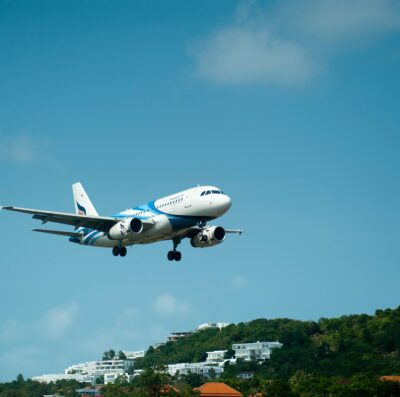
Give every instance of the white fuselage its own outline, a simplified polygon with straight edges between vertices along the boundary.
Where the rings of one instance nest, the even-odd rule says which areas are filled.
[[[167,239],[172,239],[183,234],[190,228],[197,225],[219,217],[231,208],[231,199],[219,189],[213,186],[200,186],[186,190],[152,201],[140,206],[120,212],[114,216],[115,218],[128,219],[136,218],[152,226],[138,234],[131,233],[127,233],[124,239],[111,239],[109,234],[95,229],[79,228],[78,231],[82,233],[82,237],[71,237],[69,241],[81,244],[104,247],[112,247],[117,245],[126,246],[137,244],[144,244]]]

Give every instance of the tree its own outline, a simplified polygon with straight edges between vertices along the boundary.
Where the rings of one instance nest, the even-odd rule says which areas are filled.
[[[97,385],[104,384],[104,375],[99,375],[98,377],[97,375],[95,382]]]
[[[294,396],[289,384],[287,381],[281,380],[277,379],[279,380],[272,380],[265,382],[263,388],[262,386],[262,390],[265,394],[266,395],[270,397],[290,397]]]
[[[210,380],[215,380],[216,378],[216,372],[214,368],[212,366],[211,368],[208,372],[208,377],[209,375]]]
[[[24,381],[24,375],[23,377],[22,373],[19,373],[16,378],[16,381],[19,383],[23,383]]]
[[[142,374],[137,377],[136,382],[138,384],[141,395],[147,397],[158,397],[161,395],[161,391],[170,383],[171,379],[169,375],[165,372],[165,368],[159,367],[156,371],[153,369],[148,369],[144,370]]]
[[[185,381],[193,388],[199,387],[200,386],[207,381],[207,378],[203,375],[195,373],[189,373],[189,374],[181,376],[181,379]]]
[[[127,375],[123,374],[122,374],[118,376],[117,376],[114,382],[114,384],[121,386],[128,386],[129,384]]]
[[[102,359],[103,361],[107,360],[111,360],[115,358],[116,356],[115,350],[111,349],[107,351],[106,350],[103,354],[103,358]]]

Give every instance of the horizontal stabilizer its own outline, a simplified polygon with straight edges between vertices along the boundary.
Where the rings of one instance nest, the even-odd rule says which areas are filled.
[[[69,237],[80,237],[84,234],[81,233],[64,231],[42,229],[33,229],[33,231],[38,232],[52,234]]]
[[[225,232],[228,233],[236,233],[240,235],[245,232],[243,231],[245,230],[239,229],[225,229]]]

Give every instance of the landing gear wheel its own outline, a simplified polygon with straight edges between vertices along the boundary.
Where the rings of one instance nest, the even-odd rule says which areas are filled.
[[[180,261],[182,256],[180,252],[176,250],[177,246],[181,243],[181,239],[180,237],[176,237],[174,238],[173,239],[173,250],[168,252],[168,254],[167,256],[169,261],[174,261],[172,260]]]
[[[202,243],[203,242],[207,242],[208,238],[207,235],[203,235],[201,238]]]
[[[118,246],[114,246],[112,249],[112,253],[114,256],[118,256],[120,253],[120,247]]]
[[[174,261],[172,260],[179,261],[180,261],[182,257],[181,252],[177,251],[169,251],[167,256],[169,261]]]
[[[120,247],[119,250],[119,254],[121,257],[125,257],[127,253],[127,251],[126,247]]]

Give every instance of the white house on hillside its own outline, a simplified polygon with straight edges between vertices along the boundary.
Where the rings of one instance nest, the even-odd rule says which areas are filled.
[[[232,323],[228,323],[219,322],[215,323],[204,323],[199,325],[197,329],[199,331],[211,328],[217,328],[220,330],[225,327],[231,324]]]
[[[284,345],[278,342],[264,342],[256,341],[258,342],[247,343],[243,343],[233,344],[231,349],[235,351],[235,359],[242,359],[246,361],[256,360],[258,361],[265,360],[270,358],[271,352],[274,348],[280,348]]]
[[[209,364],[205,362],[201,362],[199,363],[186,363],[172,364],[168,365],[168,373],[172,376],[177,376],[188,375],[192,373],[200,374],[208,377],[211,375],[211,371],[217,377],[223,372],[223,368],[219,367],[218,365],[214,366]]]
[[[226,350],[217,350],[215,351],[207,352],[207,355],[206,362],[219,362],[224,361],[225,353],[228,351]]]

